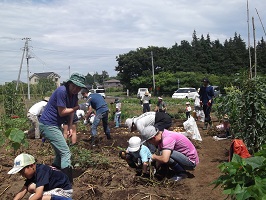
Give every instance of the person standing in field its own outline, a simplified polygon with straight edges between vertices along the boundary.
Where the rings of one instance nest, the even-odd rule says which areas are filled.
[[[158,97],[158,101],[155,109],[155,112],[166,112],[167,107],[166,109],[166,103],[164,102],[162,97]]]
[[[203,107],[203,109],[205,116],[205,121],[203,129],[206,130],[208,126],[209,123],[211,129],[212,125],[211,117],[210,115],[213,103],[214,92],[213,87],[209,84],[209,80],[206,78],[204,78],[203,81],[203,86],[200,87],[199,95],[200,101],[200,105],[204,106]]]
[[[186,102],[186,109],[185,107],[186,113],[186,119],[188,120],[190,118],[191,110],[190,102]]]
[[[147,90],[143,96],[142,96],[141,100],[143,108],[143,113],[148,112],[150,112],[150,105],[151,101],[150,100],[151,96],[149,92]]]
[[[115,115],[115,116],[114,120],[116,125],[115,126],[117,129],[120,125],[121,121],[121,103],[119,99],[117,98],[115,98],[115,102],[114,100],[116,110]]]
[[[54,150],[55,154],[55,159],[51,165],[59,169],[63,172],[68,176],[70,181],[73,182],[72,171],[71,159],[71,155],[70,150],[63,135],[61,128],[61,126],[66,120],[68,123],[68,136],[71,137],[72,133],[72,126],[74,114],[76,110],[80,109],[84,110],[86,108],[85,104],[78,105],[78,94],[81,89],[85,87],[85,78],[82,74],[74,73],[64,84],[56,89],[53,93],[40,119],[40,129],[41,133],[45,138],[49,140]]]
[[[32,125],[31,129],[28,132],[29,135],[28,136],[29,138],[33,138],[34,137],[30,134],[33,133],[34,133],[35,139],[39,139],[40,137],[39,122],[39,118],[41,115],[44,109],[47,104],[48,100],[49,102],[49,97],[45,97],[42,101],[39,102],[34,104],[29,110],[27,114],[27,117],[30,121]]]

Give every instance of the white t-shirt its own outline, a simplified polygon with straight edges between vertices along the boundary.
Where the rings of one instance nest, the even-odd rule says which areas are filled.
[[[121,103],[119,102],[120,103],[116,103],[116,113],[121,113]]]
[[[148,126],[156,124],[155,123],[155,116],[156,112],[147,112],[143,114],[136,118],[134,118],[134,123],[137,129],[141,134],[143,130],[143,129]]]
[[[141,100],[142,100],[142,102],[143,104],[148,103],[149,103],[150,99],[150,96],[148,96],[144,95]]]
[[[45,101],[41,101],[35,104],[30,108],[28,112],[36,116],[42,115],[40,114],[43,112],[44,108],[47,104],[47,102]]]

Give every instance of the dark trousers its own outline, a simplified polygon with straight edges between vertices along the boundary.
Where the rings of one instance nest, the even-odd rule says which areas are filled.
[[[187,121],[190,117],[190,111],[188,111],[187,110],[186,115]]]
[[[205,116],[205,122],[210,122],[211,120],[211,116],[210,115],[212,106],[203,105],[203,109]]]
[[[144,103],[143,106],[143,113],[148,112],[150,112],[150,108],[149,103]]]

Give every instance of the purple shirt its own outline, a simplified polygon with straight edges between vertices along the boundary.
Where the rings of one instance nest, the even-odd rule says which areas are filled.
[[[72,97],[69,96],[67,92],[67,90],[65,86],[60,86],[55,90],[49,100],[49,101],[46,106],[43,113],[42,114],[40,120],[40,122],[46,125],[57,126],[59,126],[60,127],[62,123],[63,123],[68,120],[68,116],[64,117],[59,116],[58,107],[68,108],[72,108],[76,106],[78,101],[78,96],[76,95],[72,95]]]
[[[158,146],[159,149],[162,150],[169,150],[173,151],[174,150],[179,152],[189,158],[189,160],[197,165],[199,163],[199,159],[198,154],[196,149],[189,139],[187,137],[180,133],[169,131],[165,129],[162,134],[162,141]]]

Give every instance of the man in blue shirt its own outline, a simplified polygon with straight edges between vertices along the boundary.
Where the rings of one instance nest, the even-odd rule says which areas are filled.
[[[203,109],[205,116],[205,121],[203,129],[206,130],[209,124],[211,128],[212,126],[211,116],[210,115],[213,102],[214,92],[213,87],[209,84],[209,80],[206,78],[204,78],[203,81],[203,87],[202,85],[199,92],[200,98],[200,105],[204,106],[203,107]]]
[[[106,102],[102,96],[100,94],[96,93],[90,94],[88,97],[88,91],[87,89],[83,89],[81,92],[82,96],[87,99],[88,110],[85,119],[86,119],[90,116],[94,108],[95,112],[96,110],[96,115],[92,124],[91,129],[92,138],[91,141],[93,146],[95,145],[95,141],[97,136],[97,128],[101,120],[102,120],[104,131],[106,136],[108,140],[111,139],[110,132],[110,130],[108,126],[108,116],[109,110]]]

